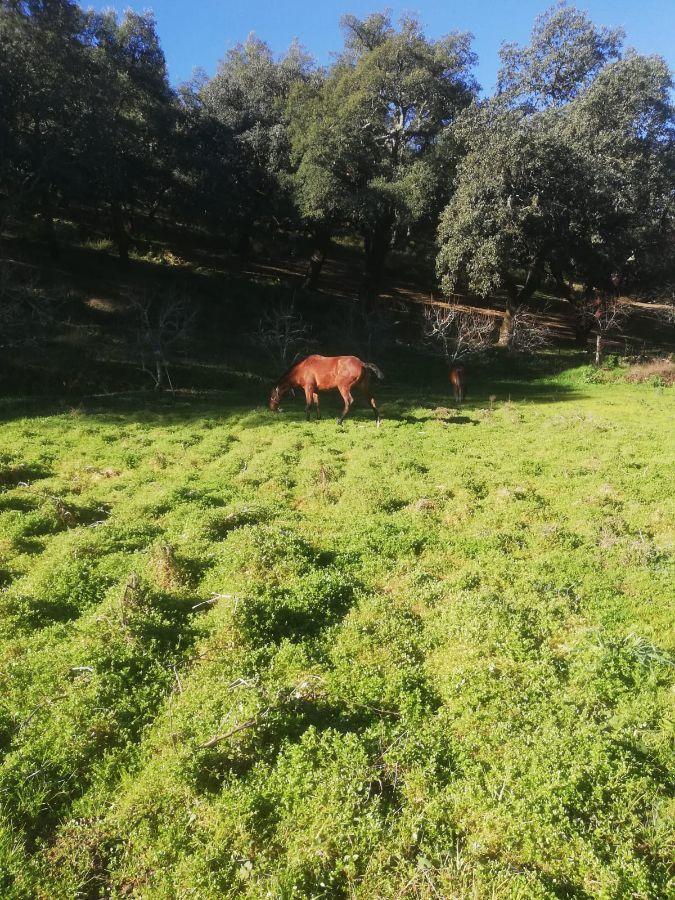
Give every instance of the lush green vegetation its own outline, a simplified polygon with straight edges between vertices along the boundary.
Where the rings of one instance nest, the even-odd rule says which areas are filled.
[[[61,252],[57,222],[72,221],[84,239],[113,242],[122,263],[159,231],[175,246],[187,231],[247,262],[261,234],[277,240],[283,232],[301,236],[308,281],[316,283],[337,239],[357,240],[363,251],[361,297],[371,301],[380,291],[393,254],[408,250],[451,291],[506,292],[508,303],[501,343],[510,343],[511,318],[546,282],[580,306],[592,290],[607,291],[617,278],[628,287],[672,279],[673,182],[675,170],[675,110],[672,103],[672,73],[663,58],[638,54],[624,46],[624,31],[594,24],[584,12],[562,2],[536,18],[528,45],[503,44],[496,92],[482,98],[473,73],[476,60],[470,33],[455,31],[449,18],[445,37],[429,37],[413,15],[394,22],[388,12],[342,17],[344,40],[330,65],[323,67],[295,42],[280,59],[256,36],[231,48],[212,77],[200,76],[181,86],[171,86],[152,13],[85,10],[73,0],[4,0],[0,7],[0,228],[33,217],[42,223],[43,237],[55,257]],[[583,346],[588,330],[579,321],[580,341]]]
[[[333,419],[305,424],[301,403],[277,418],[264,409],[265,385],[223,373],[220,393],[118,399],[56,411],[6,405],[0,437],[0,894],[4,897],[666,897],[673,848],[672,713],[672,391],[661,386],[602,379],[562,354],[509,378],[490,366],[474,374],[467,406],[455,415],[437,369],[420,358],[389,364],[381,398],[385,422],[379,430],[364,412],[338,430]]]
[[[295,43],[280,59],[257,37],[229,50],[215,74],[172,87],[152,14],[86,11],[73,0],[2,0],[0,15],[0,898],[146,898],[663,898],[673,893],[672,672],[673,360],[648,354],[672,346],[674,125],[671,73],[664,60],[623,49],[624,36],[562,2],[537,18],[528,45],[504,44],[496,93],[481,98],[469,34],[428,37],[415,17],[344,16],[344,45],[326,68]],[[378,429],[369,414],[305,423],[302,404],[276,418],[264,406],[271,379],[308,351],[358,354],[388,373],[378,397],[386,422]],[[448,363],[467,362],[470,400],[461,411],[449,407]],[[599,366],[607,349],[642,363],[630,373],[616,359]],[[428,302],[437,288],[463,294],[449,303]],[[597,367],[582,353],[593,333]]]

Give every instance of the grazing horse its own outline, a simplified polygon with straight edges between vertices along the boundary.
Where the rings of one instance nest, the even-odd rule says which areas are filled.
[[[466,386],[466,379],[465,368],[459,364],[450,368],[449,379],[453,390],[454,400],[460,404],[465,400]]]
[[[335,388],[339,390],[344,402],[344,408],[337,421],[341,426],[354,401],[352,390],[358,390],[368,400],[375,413],[378,427],[380,423],[379,413],[370,388],[370,373],[374,373],[379,380],[384,377],[379,368],[372,363],[365,362],[354,356],[325,357],[318,355],[311,355],[296,364],[280,378],[270,395],[269,408],[273,411],[277,411],[283,395],[294,388],[302,389],[305,393],[307,421],[309,420],[312,403],[316,408],[316,418],[320,418],[319,400],[318,392]]]

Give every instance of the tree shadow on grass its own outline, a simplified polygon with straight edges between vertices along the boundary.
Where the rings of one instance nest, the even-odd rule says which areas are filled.
[[[21,418],[31,419],[51,415],[95,416],[101,420],[118,423],[160,421],[168,425],[187,424],[196,419],[207,417],[223,420],[238,418],[242,427],[306,423],[304,397],[288,398],[281,418],[269,412],[267,403],[273,380],[248,369],[251,361],[235,360],[227,365],[209,366],[208,379],[204,374],[202,360],[180,366],[182,386],[173,393],[156,391],[143,387],[96,393],[63,393],[56,395],[40,391],[7,393],[0,400],[0,421],[7,422]],[[553,403],[583,399],[586,395],[573,386],[552,380],[567,369],[588,361],[577,354],[549,355],[525,361],[502,359],[477,363],[469,369],[468,398],[463,408],[466,412],[505,402]],[[372,385],[383,419],[420,421],[413,413],[419,408],[430,411],[453,403],[445,365],[439,361],[408,353],[402,353],[385,361],[385,381]],[[334,418],[343,408],[337,390],[321,394],[322,419]],[[345,423],[374,424],[372,410],[358,397],[357,402]]]
[[[0,512],[9,510],[21,512],[29,512],[35,509],[37,504],[33,498],[27,497],[19,497],[8,494],[4,495],[0,493]]]
[[[281,705],[265,719],[243,731],[246,736],[243,740],[224,741],[210,748],[200,748],[190,766],[193,783],[198,791],[205,794],[219,793],[224,780],[229,776],[244,777],[260,759],[276,758],[285,746],[299,744],[303,735],[310,728],[319,733],[330,730],[343,734],[353,733],[361,734],[370,729],[378,717],[377,713],[369,709],[350,709],[322,698],[299,697]]]
[[[479,424],[478,420],[471,418],[467,416],[460,415],[448,418],[445,418],[441,420],[444,424],[451,425],[477,425]]]
[[[445,425],[480,425],[479,420],[460,414],[455,415],[449,414],[448,415],[438,414],[435,409],[432,413],[415,416],[410,415],[393,413],[386,417],[387,420],[413,425],[422,425],[431,422],[438,422]]]
[[[0,467],[0,489],[11,489],[24,484],[29,484],[30,482],[50,477],[53,473],[45,466],[35,465],[24,465],[4,467]]]

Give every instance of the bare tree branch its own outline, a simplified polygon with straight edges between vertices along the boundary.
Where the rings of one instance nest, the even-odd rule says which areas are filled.
[[[196,316],[195,309],[187,299],[176,294],[169,294],[158,302],[156,297],[149,295],[133,298],[132,302],[137,318],[136,336],[140,352],[142,370],[150,375],[157,390],[163,388],[166,380],[173,394],[173,387],[169,372],[169,350],[177,344],[187,339]],[[148,365],[145,358],[149,354],[153,360],[152,364]]]
[[[424,307],[422,329],[424,341],[439,351],[448,363],[457,361],[472,355],[477,355],[483,352],[492,344],[495,325],[493,317],[476,312],[464,312],[453,306],[445,307],[432,305]]]
[[[293,299],[289,302],[284,302],[265,310],[258,321],[256,329],[250,336],[252,342],[267,354],[276,367],[286,368],[308,349],[310,342],[310,328],[295,308]]]
[[[542,349],[549,344],[552,338],[552,330],[545,320],[547,307],[539,308],[535,314],[527,306],[520,305],[512,312],[511,323],[511,329],[507,346],[509,350],[525,353],[533,353]]]
[[[13,266],[8,260],[0,260],[0,347],[6,348],[37,343],[39,339],[55,321],[64,298],[59,291],[52,290],[48,292],[40,289],[39,274],[34,268],[20,268]]]
[[[629,315],[629,307],[622,301],[620,297],[612,293],[597,290],[587,296],[578,307],[580,317],[588,322],[595,333],[595,364],[600,365],[608,336],[613,333],[620,333],[623,324]]]

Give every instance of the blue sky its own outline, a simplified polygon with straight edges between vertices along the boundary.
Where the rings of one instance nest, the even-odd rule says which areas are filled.
[[[395,17],[406,11],[418,14],[429,36],[436,37],[453,30],[467,30],[475,34],[474,48],[480,57],[476,75],[484,90],[489,92],[495,84],[500,43],[504,40],[522,43],[527,40],[535,16],[549,5],[546,0],[414,0],[408,3],[377,3],[358,0],[194,0],[127,0],[120,1],[91,3],[95,9],[114,8],[121,12],[128,7],[141,11],[150,8],[154,10],[172,82],[178,83],[189,78],[193,69],[200,66],[210,75],[228,49],[253,31],[278,53],[286,49],[295,36],[323,63],[330,62],[330,54],[342,45],[338,20],[345,11],[360,15],[389,6]],[[642,53],[660,53],[675,70],[675,0],[581,0],[574,5],[587,11],[596,24],[625,27],[628,44]]]

